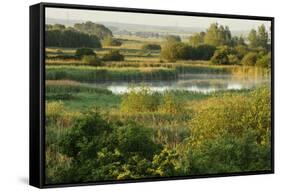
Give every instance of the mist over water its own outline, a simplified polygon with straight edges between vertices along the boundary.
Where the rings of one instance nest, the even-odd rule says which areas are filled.
[[[222,74],[181,74],[178,79],[167,81],[159,81],[155,80],[142,82],[137,81],[135,82],[129,82],[123,81],[115,82],[95,83],[94,86],[101,87],[105,88],[111,91],[115,94],[122,94],[127,93],[130,89],[130,87],[134,87],[137,90],[142,88],[140,87],[145,86],[149,87],[152,92],[162,92],[168,90],[181,90],[194,92],[207,93],[224,90],[237,90],[250,89],[252,88],[270,84],[270,80],[269,76],[260,75],[256,76],[245,75],[241,76],[242,75]]]

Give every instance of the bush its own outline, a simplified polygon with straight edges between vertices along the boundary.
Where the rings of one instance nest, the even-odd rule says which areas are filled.
[[[166,92],[165,93],[163,98],[163,102],[160,107],[160,111],[174,115],[178,114],[183,111],[183,109],[180,102],[178,100],[177,101],[175,97],[172,93]]]
[[[146,51],[157,50],[161,50],[161,46],[157,44],[146,44],[142,46],[142,49]]]
[[[243,57],[243,58],[241,62],[242,65],[253,66],[256,64],[257,58],[257,53],[251,52],[247,54]]]
[[[75,125],[71,128],[60,138],[59,151],[67,157],[71,158],[71,162],[67,167],[55,170],[53,177],[57,182],[100,181],[118,179],[134,178],[149,177],[155,174],[157,167],[152,164],[153,158],[161,152],[162,146],[154,142],[152,129],[141,126],[132,122],[115,122],[109,122],[101,117],[99,113],[95,112],[87,112],[81,116],[79,120],[76,121]],[[164,161],[168,159],[165,155],[161,155],[161,160],[165,165]],[[172,171],[173,164],[169,165]]]
[[[170,61],[175,61],[179,59],[183,56],[183,49],[185,48],[183,43],[177,42],[168,42],[170,41],[166,42],[161,50],[160,58]]]
[[[122,61],[124,60],[124,56],[121,54],[120,53],[118,50],[110,50],[109,52],[104,55],[102,59],[105,61]]]
[[[269,88],[261,88],[244,95],[231,95],[225,94],[223,98],[212,98],[201,103],[189,124],[191,132],[190,140],[186,145],[186,156],[185,161],[189,161],[186,167],[191,174],[236,172],[258,170],[267,170],[271,169],[270,139],[271,125],[271,94]]]
[[[211,62],[214,64],[225,65],[230,64],[229,61],[228,54],[228,50],[226,48],[223,48],[216,50],[214,54],[211,59]]]
[[[260,67],[269,68],[271,67],[271,52],[269,52],[269,53],[263,56],[257,60],[256,65],[256,66]]]
[[[192,56],[192,59],[195,60],[210,60],[216,50],[216,47],[211,45],[203,44],[201,45],[196,46],[198,47],[193,47],[194,51],[192,52],[194,52],[194,56]]]
[[[175,61],[179,59],[186,60],[209,60],[213,55],[216,49],[214,46],[208,45],[200,45],[196,47],[188,46],[190,45],[179,42],[168,42],[170,41],[166,42],[161,50],[161,58],[171,61]]]
[[[127,113],[134,114],[132,113],[148,112],[152,112],[157,110],[159,105],[159,99],[157,96],[153,95],[149,88],[148,88],[144,86],[139,89],[132,87],[131,88],[128,94],[124,95],[122,100],[121,107],[121,111]]]
[[[94,51],[92,50],[94,49],[88,48],[78,48],[75,53],[75,55],[77,58],[81,58],[86,55],[91,55],[95,56],[96,55]]]
[[[102,66],[102,63],[100,59],[95,56],[83,56],[83,59],[82,60],[84,64],[92,66]]]

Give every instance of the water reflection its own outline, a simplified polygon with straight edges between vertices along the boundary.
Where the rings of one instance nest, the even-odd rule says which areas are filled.
[[[131,85],[133,85],[136,89],[140,89],[143,84],[147,86],[153,91],[158,92],[162,92],[168,90],[185,90],[195,92],[209,93],[221,90],[235,90],[248,89],[262,85],[267,83],[268,85],[270,82],[269,76],[254,76],[256,77],[248,76],[239,76],[228,74],[184,74],[179,77],[179,79],[170,81],[149,81],[144,83],[140,82],[110,82],[95,84],[93,85],[100,87],[106,88],[116,94],[122,94],[128,92]]]

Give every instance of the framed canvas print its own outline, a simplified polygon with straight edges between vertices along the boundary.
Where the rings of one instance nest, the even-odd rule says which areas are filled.
[[[30,184],[40,188],[83,185],[167,180],[208,177],[263,174],[274,173],[274,18],[268,17],[154,10],[60,4],[40,3],[30,7]]]

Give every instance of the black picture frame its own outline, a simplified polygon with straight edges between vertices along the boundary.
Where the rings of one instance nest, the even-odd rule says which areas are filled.
[[[29,184],[39,188],[48,188],[74,186],[95,185],[103,184],[124,183],[171,180],[200,178],[221,177],[248,175],[269,174],[274,173],[274,17],[253,16],[243,15],[222,14],[189,12],[164,10],[142,9],[98,6],[86,5],[63,4],[51,3],[40,3],[35,5],[30,6],[30,83],[30,114],[30,127],[29,168]],[[45,184],[45,127],[44,129],[45,121],[45,51],[45,8],[49,7],[56,8],[62,8],[88,10],[116,11],[119,12],[146,13],[189,16],[205,17],[228,18],[237,19],[258,20],[271,21],[271,48],[272,52],[271,61],[272,65],[271,70],[271,132],[271,170],[261,171],[214,174],[198,175],[172,177],[158,178],[150,178],[112,181],[67,183],[59,184]]]

